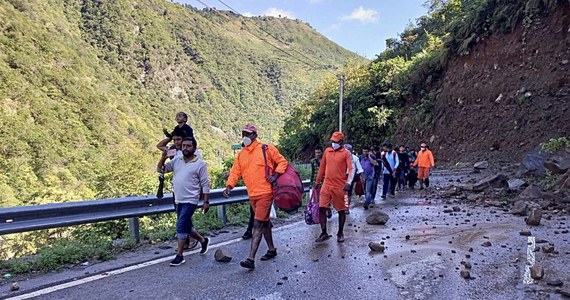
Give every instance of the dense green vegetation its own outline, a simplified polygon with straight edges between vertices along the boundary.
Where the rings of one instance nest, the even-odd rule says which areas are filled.
[[[555,9],[566,1],[558,0],[531,0],[519,1],[497,0],[431,0],[425,2],[429,9],[429,14],[417,19],[415,24],[411,24],[397,37],[386,41],[387,49],[381,53],[369,64],[351,64],[344,70],[345,80],[343,107],[343,130],[347,137],[347,141],[357,146],[378,144],[394,139],[395,125],[405,106],[413,105],[415,123],[421,128],[429,125],[433,118],[432,114],[436,93],[429,89],[440,77],[448,62],[455,56],[467,54],[477,41],[495,32],[504,33],[512,31],[516,26],[522,24],[523,28],[529,28],[538,17]],[[286,120],[281,141],[284,153],[291,157],[307,158],[316,144],[327,144],[330,133],[338,128],[338,106],[339,90],[336,78],[330,75],[313,92],[309,100],[297,104],[292,114]]]
[[[153,167],[159,154],[153,146],[162,138],[161,128],[173,129],[175,111],[186,111],[190,116],[189,124],[194,127],[201,150],[212,170],[220,168],[223,160],[232,154],[229,145],[238,141],[241,127],[247,122],[255,122],[262,130],[261,137],[269,141],[277,141],[285,116],[292,103],[306,99],[311,88],[324,74],[358,56],[341,48],[299,21],[275,18],[246,18],[225,12],[204,11],[159,0],[133,1],[37,1],[9,0],[0,6],[0,126],[1,151],[0,172],[1,206],[55,202],[153,193],[155,182]],[[276,41],[263,32],[261,27],[280,38],[282,42]],[[292,47],[305,56],[288,50]],[[321,67],[309,62],[318,61]],[[271,42],[272,47],[260,38]]]
[[[205,11],[161,0],[73,1],[7,0],[0,3],[0,207],[38,204],[76,200],[151,194],[156,192],[157,180],[154,172],[159,153],[155,146],[163,137],[162,128],[173,129],[175,112],[184,111],[188,113],[202,153],[214,178],[223,173],[223,161],[234,155],[229,145],[238,142],[242,126],[248,122],[257,123],[262,140],[277,142],[284,120],[293,103],[307,99],[311,89],[326,74],[342,66],[350,59],[364,60],[333,43],[300,21],[278,18],[247,18],[220,11]],[[60,239],[85,239],[84,232],[74,233],[63,229],[0,237],[0,258],[29,254]],[[105,243],[126,235],[126,222],[111,222],[88,227],[103,234]],[[172,237],[172,216],[165,216],[142,225],[150,240],[163,229]],[[215,212],[197,218],[204,220],[204,228],[216,228]],[[262,29],[279,39],[268,36]]]

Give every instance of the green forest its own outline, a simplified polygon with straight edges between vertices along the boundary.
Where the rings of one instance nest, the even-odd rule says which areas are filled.
[[[327,74],[334,72],[351,60],[359,61],[363,59],[328,40],[302,21],[268,17],[247,18],[223,11],[205,11],[160,0],[76,1],[4,0],[0,7],[0,149],[0,207],[28,205],[86,199],[153,194],[156,187],[155,165],[160,155],[155,146],[163,137],[162,128],[172,129],[176,125],[174,118],[177,111],[185,111],[211,171],[220,170],[224,159],[233,155],[229,145],[239,142],[242,125],[252,121],[259,126],[261,139],[277,142],[283,126],[283,121],[293,104],[308,99],[311,88]]]

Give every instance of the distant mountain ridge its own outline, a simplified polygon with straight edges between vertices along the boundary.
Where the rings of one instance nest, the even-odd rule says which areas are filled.
[[[213,168],[232,153],[228,145],[239,142],[240,127],[247,122],[254,122],[260,127],[262,140],[276,142],[285,117],[293,103],[306,99],[314,85],[350,60],[363,61],[361,57],[335,44],[299,20],[267,17],[246,18],[229,12],[197,9],[160,0],[74,1],[7,0],[0,5],[0,149],[0,182],[1,206],[7,206],[134,194],[153,193],[155,185],[153,166],[160,153],[153,147],[162,137],[162,127],[173,128],[175,111],[186,111],[190,116],[189,124],[194,128],[202,153]]]

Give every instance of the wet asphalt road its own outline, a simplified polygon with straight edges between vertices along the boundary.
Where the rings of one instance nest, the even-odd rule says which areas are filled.
[[[559,279],[570,287],[570,270],[568,266],[570,250],[570,234],[553,234],[553,228],[568,228],[567,216],[555,215],[538,227],[528,227],[521,217],[514,217],[501,209],[490,207],[474,207],[467,204],[446,204],[443,200],[434,198],[432,191],[416,191],[402,192],[384,201],[376,200],[377,204],[365,212],[360,201],[354,200],[345,231],[346,242],[338,244],[334,238],[322,243],[313,242],[320,232],[319,225],[308,226],[301,221],[278,228],[273,233],[279,255],[273,260],[265,262],[256,260],[256,270],[250,271],[239,267],[239,261],[247,256],[250,242],[237,239],[221,247],[233,259],[229,264],[214,261],[215,244],[205,256],[193,253],[185,255],[186,263],[178,267],[168,267],[168,261],[42,295],[38,299],[312,299],[564,299],[553,287],[545,285],[546,280]],[[435,173],[432,190],[445,185],[450,179],[465,178],[465,173],[447,171]],[[386,226],[366,225],[365,216],[377,210],[383,210],[391,217]],[[557,254],[529,251],[531,238],[540,243],[542,239],[554,244]],[[537,282],[525,275],[530,260],[545,267],[544,279]],[[367,245],[369,241],[384,242],[387,248],[383,253],[371,252]],[[465,262],[472,264],[471,279],[464,279],[459,276]],[[329,233],[336,233],[338,223],[335,215],[329,222]],[[457,205],[462,209],[458,212],[446,213],[442,211]],[[263,241],[258,254],[258,259],[267,249]],[[524,230],[531,230],[532,238],[518,234]],[[490,247],[481,246],[486,241],[492,242]]]

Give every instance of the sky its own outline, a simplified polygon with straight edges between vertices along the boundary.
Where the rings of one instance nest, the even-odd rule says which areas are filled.
[[[177,0],[177,2],[189,4],[200,9],[207,6],[222,10],[229,10],[223,2],[244,16],[278,16],[301,20],[308,23],[320,33],[343,47],[369,59],[373,59],[385,49],[385,39],[397,37],[406,27],[410,22],[415,23],[415,19],[427,13],[427,9],[423,5],[427,0],[374,0],[362,1],[340,0],[194,0]]]

